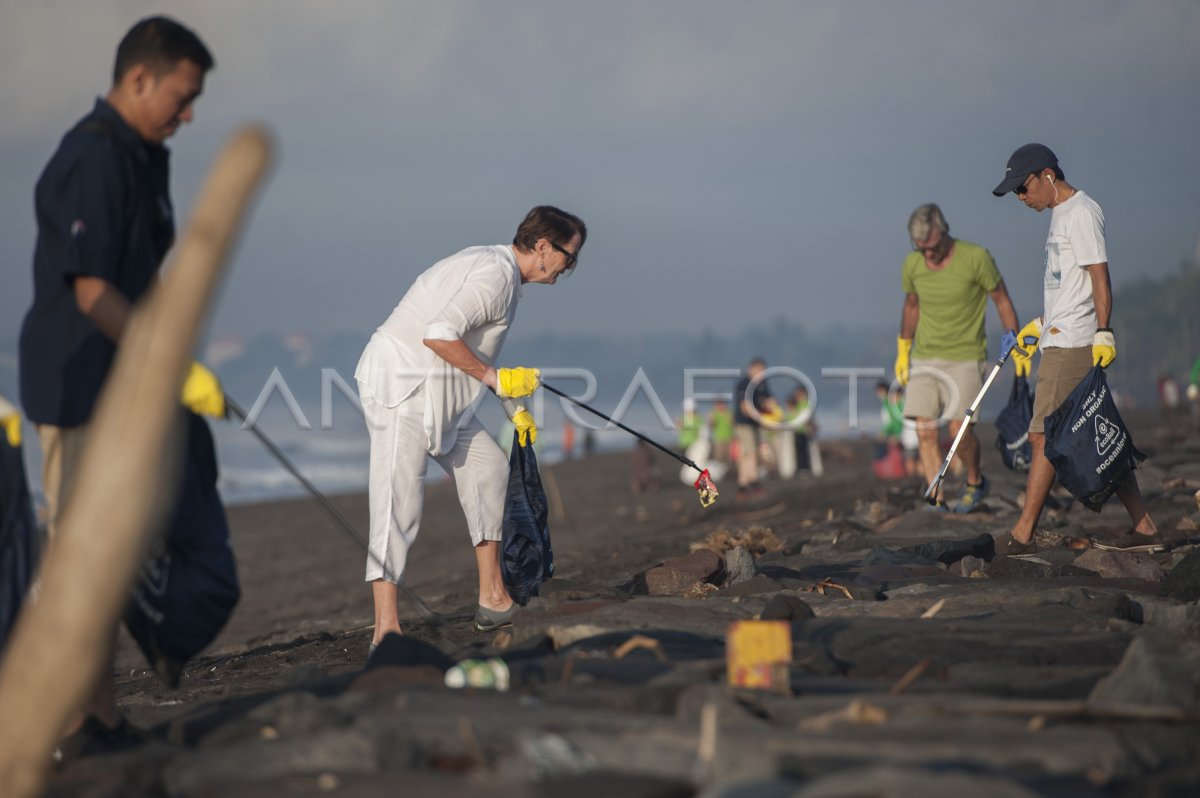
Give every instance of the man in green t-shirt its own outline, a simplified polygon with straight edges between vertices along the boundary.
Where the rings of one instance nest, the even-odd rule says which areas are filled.
[[[956,436],[967,409],[981,388],[988,357],[984,322],[988,295],[994,302],[1004,329],[1017,330],[1020,325],[1002,278],[989,252],[981,246],[949,236],[949,227],[937,204],[920,205],[909,218],[908,229],[913,249],[903,263],[902,284],[905,295],[895,368],[896,380],[907,386],[905,417],[916,419],[921,465],[927,482],[933,482],[942,462],[938,431],[943,422],[949,420],[950,434]],[[967,471],[967,488],[952,509],[965,513],[978,509],[988,491],[988,483],[980,468],[980,443],[972,429],[967,430],[956,452]],[[939,493],[936,508],[947,509]]]

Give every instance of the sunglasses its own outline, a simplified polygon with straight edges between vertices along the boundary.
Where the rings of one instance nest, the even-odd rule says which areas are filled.
[[[1029,186],[1030,178],[1037,178],[1037,173],[1029,175],[1021,185],[1014,189],[1014,193],[1019,197],[1023,196],[1028,192]]]
[[[574,268],[578,259],[578,253],[573,253],[551,241],[550,243],[553,249],[564,255],[566,260],[566,266],[569,270]]]

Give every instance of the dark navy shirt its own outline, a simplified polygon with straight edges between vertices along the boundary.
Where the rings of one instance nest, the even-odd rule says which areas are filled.
[[[86,424],[110,369],[117,348],[80,310],[75,299],[74,279],[82,276],[102,278],[114,286],[132,303],[136,303],[151,286],[174,237],[173,212],[169,197],[169,153],[164,147],[143,141],[109,104],[99,98],[93,111],[66,134],[38,180],[34,196],[38,233],[33,260],[34,300],[21,329],[20,348],[21,400],[28,418],[35,423],[67,427]]]
[[[749,399],[750,404],[761,413],[767,409],[767,401],[771,395],[765,379],[758,382],[751,395],[747,398],[747,393],[751,379],[748,375],[743,374],[736,385],[733,398],[734,404],[734,420],[736,424],[760,426],[756,420],[743,412],[741,403]]]

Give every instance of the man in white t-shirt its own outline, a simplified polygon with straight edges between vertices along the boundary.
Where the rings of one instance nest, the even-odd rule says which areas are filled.
[[[554,284],[559,276],[573,269],[588,232],[581,219],[549,205],[532,208],[519,227],[511,245],[469,247],[441,261],[419,276],[365,348],[355,372],[370,437],[368,501],[370,524],[366,580],[372,583],[375,611],[374,647],[389,633],[401,633],[397,602],[410,548],[419,530],[427,462],[433,456],[454,479],[475,550],[479,579],[479,604],[475,616],[475,627],[486,632],[509,623],[517,608],[501,580],[499,553],[509,462],[473,413],[485,386],[499,396],[523,446],[537,439],[533,417],[518,400],[533,393],[541,383],[537,368],[494,368],[525,283]]]
[[[1038,370],[1033,415],[1029,430],[1032,457],[1022,514],[1009,535],[997,541],[997,551],[1012,554],[1033,551],[1032,539],[1047,496],[1055,478],[1054,469],[1044,454],[1044,420],[1055,411],[1095,365],[1106,368],[1117,357],[1110,321],[1112,305],[1103,212],[1093,199],[1068,183],[1053,151],[1041,144],[1031,143],[1018,148],[1009,159],[1005,178],[992,192],[999,197],[1012,192],[1036,213],[1051,208],[1051,224],[1045,247],[1044,292],[1044,317],[1032,319],[1019,333],[1013,356],[1019,360],[1029,360],[1040,345],[1042,355]],[[1133,520],[1133,531],[1116,543],[1121,547],[1163,543],[1145,507],[1134,475],[1116,492]]]

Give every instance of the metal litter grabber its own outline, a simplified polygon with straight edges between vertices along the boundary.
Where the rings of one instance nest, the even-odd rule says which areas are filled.
[[[975,413],[984,396],[1011,353],[1015,342],[1015,334],[1011,340],[1007,334],[1002,343],[1002,352],[996,361],[991,371],[979,392],[965,414],[964,420],[954,439],[947,455],[939,471],[928,487],[923,498],[931,505],[936,506],[938,493],[944,477],[960,443],[967,431]]]
[[[543,382],[542,387],[622,429],[639,439],[651,445],[687,466],[692,468],[699,472],[699,476],[693,484],[699,494],[700,503],[704,507],[709,507],[715,502],[719,493],[708,469],[702,469],[695,462],[683,455],[669,449],[655,441],[590,406]]]
[[[247,414],[239,404],[226,394],[225,403],[230,413],[242,421],[244,428],[251,432],[268,450],[285,469],[295,477],[343,531],[347,533],[371,559],[376,559],[356,529],[319,489],[312,483],[269,437],[258,428],[257,423],[245,426],[248,421]],[[402,583],[397,583],[397,587],[423,618],[435,626],[444,625],[445,619],[431,609],[408,587]]]

